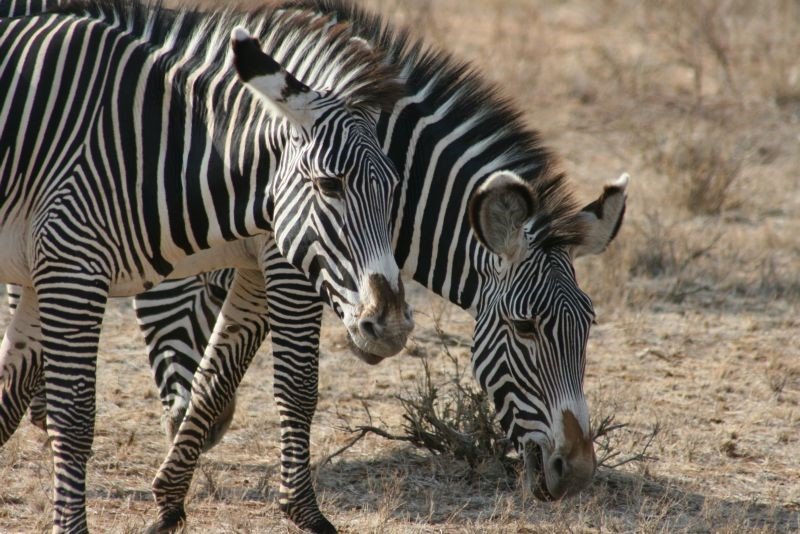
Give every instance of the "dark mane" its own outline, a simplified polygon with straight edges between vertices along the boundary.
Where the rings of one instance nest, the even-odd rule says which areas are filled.
[[[158,1],[148,3],[137,0],[74,0],[54,10],[61,13],[86,14],[116,24],[134,36],[141,37],[152,49],[167,48],[172,59],[185,54],[191,58],[185,63],[190,71],[192,64],[215,63],[218,69],[230,65],[227,60],[230,53],[229,34],[236,25],[243,25],[260,40],[262,47],[303,82],[318,90],[329,90],[349,106],[377,110],[389,110],[404,93],[395,65],[384,56],[378,48],[368,46],[363,39],[355,38],[350,22],[337,20],[335,15],[284,9],[280,6],[270,5],[253,9],[228,8],[203,12],[195,6],[168,9]],[[296,70],[310,53],[318,56],[311,69]]]
[[[577,244],[581,242],[585,233],[583,225],[575,215],[579,207],[555,156],[542,145],[538,133],[525,125],[519,112],[507,98],[501,96],[496,86],[490,83],[471,66],[443,51],[426,46],[421,40],[410,36],[407,30],[393,28],[378,15],[366,11],[346,0],[289,0],[281,5],[286,9],[308,9],[349,23],[355,33],[370,43],[390,61],[396,63],[410,94],[430,84],[431,101],[443,103],[457,94],[455,102],[448,115],[454,122],[477,116],[479,127],[473,128],[473,142],[484,141],[487,132],[497,132],[497,138],[489,149],[504,162],[497,170],[505,169],[514,171],[528,182],[537,200],[537,226],[550,228],[539,243],[545,247]],[[470,137],[464,136],[465,142],[470,142]]]

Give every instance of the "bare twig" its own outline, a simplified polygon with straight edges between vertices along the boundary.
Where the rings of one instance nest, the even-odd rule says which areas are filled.
[[[334,458],[352,447],[369,433],[372,433],[389,440],[412,442],[413,438],[406,436],[401,436],[392,434],[380,428],[369,425],[364,425],[353,428],[346,428],[345,431],[358,434],[346,444],[324,458],[318,465],[318,469],[330,462]]]
[[[611,460],[620,457],[622,453],[614,445],[610,437],[611,433],[628,427],[627,423],[615,423],[613,414],[604,417],[595,428],[593,439],[601,454],[598,460],[598,465],[612,470],[628,463],[649,461],[657,458],[646,453],[650,448],[660,431],[660,426],[657,422],[650,431],[635,440],[631,448],[639,451],[612,463]]]

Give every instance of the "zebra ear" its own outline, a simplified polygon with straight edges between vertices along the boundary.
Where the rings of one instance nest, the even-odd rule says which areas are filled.
[[[511,262],[519,261],[525,250],[526,244],[523,232],[524,223],[532,217],[535,205],[532,193],[527,184],[517,175],[508,171],[499,171],[490,176],[471,196],[469,204],[469,216],[471,226],[480,242],[494,253]]]
[[[598,254],[604,251],[608,245],[616,236],[624,218],[627,196],[626,192],[629,181],[629,174],[623,173],[618,180],[605,186],[603,192],[600,197],[583,208],[578,216],[583,220],[586,226],[586,234],[582,244],[575,247],[572,251],[573,258],[591,254]]]
[[[282,116],[286,118],[296,127],[308,133],[319,116],[319,111],[315,109],[314,102],[323,96],[298,80],[271,57],[262,51],[257,40],[253,37],[242,26],[236,26],[231,33],[231,42],[234,66],[241,81],[251,90]]]

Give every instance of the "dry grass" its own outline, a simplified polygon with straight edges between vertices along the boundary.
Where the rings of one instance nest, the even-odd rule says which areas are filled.
[[[545,505],[523,497],[508,473],[444,454],[435,455],[370,433],[355,443],[347,429],[369,424],[402,436],[406,412],[398,397],[416,399],[427,372],[436,386],[446,383],[456,361],[463,369],[468,359],[472,323],[468,316],[420,290],[411,290],[418,317],[414,353],[427,358],[427,369],[417,357],[402,356],[369,369],[348,354],[338,326],[327,318],[321,367],[321,399],[312,436],[320,505],[344,532],[790,532],[800,530],[800,345],[797,341],[800,306],[800,63],[800,4],[796,1],[697,0],[642,2],[631,0],[496,0],[466,3],[455,0],[371,0],[384,14],[476,64],[516,102],[559,154],[581,197],[590,201],[604,182],[627,170],[633,176],[626,225],[606,254],[579,262],[580,282],[594,300],[600,321],[590,340],[586,388],[596,423],[609,414],[628,426],[607,435],[610,448],[626,457],[638,453],[657,424],[658,431],[643,460],[600,472],[596,483],[577,499]],[[90,471],[90,524],[96,531],[139,532],[154,513],[148,486],[165,451],[158,423],[160,410],[128,303],[120,302],[110,308],[101,350],[97,435]],[[271,398],[271,366],[267,346],[243,381],[238,414],[223,444],[206,456],[193,484],[188,508],[192,530],[220,532],[291,532],[277,508],[278,420]],[[0,452],[0,531],[40,532],[49,526],[51,466],[42,435],[26,423]],[[450,357],[443,353],[440,331],[445,333]]]

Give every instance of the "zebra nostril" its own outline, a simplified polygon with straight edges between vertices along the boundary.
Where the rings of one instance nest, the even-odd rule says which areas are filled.
[[[560,457],[556,457],[551,461],[552,468],[560,479],[564,476],[565,469],[565,465],[564,460]]]
[[[359,329],[364,336],[368,338],[374,340],[378,340],[380,337],[382,332],[382,328],[374,319],[366,318],[360,320],[358,324]]]
[[[407,305],[405,306],[404,315],[405,319],[409,322],[413,322],[413,312],[411,306]]]

